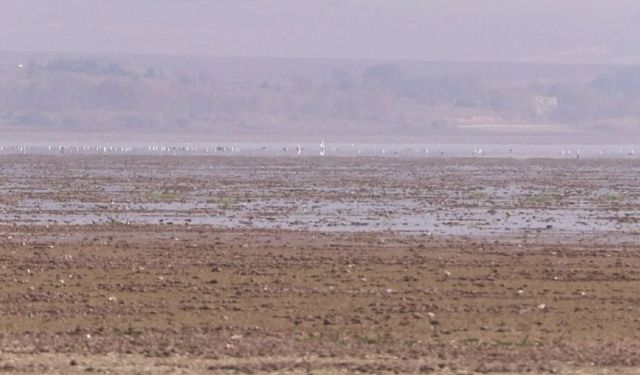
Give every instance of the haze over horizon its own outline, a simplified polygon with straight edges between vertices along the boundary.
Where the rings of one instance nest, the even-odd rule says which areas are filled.
[[[150,0],[126,1],[68,0],[58,1],[32,0],[10,1],[3,0],[0,16],[0,49],[6,51],[36,51],[72,53],[199,55],[253,57],[391,60],[552,62],[559,63],[640,63],[640,45],[629,42],[640,38],[640,2],[628,0],[550,0],[528,1],[493,0],[486,1],[404,0],[397,1],[373,0],[326,0],[303,2],[293,0],[205,1]]]
[[[629,0],[314,0],[184,0],[59,0],[0,0],[0,128],[6,140],[8,132],[49,139],[42,132],[133,134],[203,134],[250,139],[267,135],[283,139],[307,137],[426,139],[451,142],[503,138],[509,142],[627,142],[640,139],[640,43],[640,2]]]

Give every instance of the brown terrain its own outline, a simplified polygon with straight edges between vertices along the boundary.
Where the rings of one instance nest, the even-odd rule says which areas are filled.
[[[20,373],[262,373],[319,374],[348,373],[567,373],[582,374],[637,373],[640,369],[640,191],[637,184],[640,162],[634,159],[607,160],[383,158],[291,158],[127,156],[66,156],[0,156],[0,371]]]

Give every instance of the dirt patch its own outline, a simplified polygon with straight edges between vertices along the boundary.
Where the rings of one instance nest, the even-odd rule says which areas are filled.
[[[285,229],[184,224],[143,224],[112,222],[82,225],[60,222],[44,225],[25,225],[3,219],[0,236],[0,370],[31,373],[52,372],[170,373],[179,372],[258,373],[451,373],[492,372],[633,373],[640,365],[640,255],[631,220],[622,240],[614,231],[571,232],[555,231],[451,235],[425,231],[351,230]],[[62,194],[79,201],[103,202],[99,194],[114,194],[118,201],[133,204],[149,194],[137,188],[105,193],[80,188],[84,183],[108,178],[96,185],[118,187],[140,179],[154,189],[143,177],[153,159],[76,159],[65,161],[34,158],[21,178],[17,166],[26,161],[2,164],[15,172],[1,180],[5,204],[12,206],[24,195],[40,194],[34,186],[47,191],[35,200]],[[454,185],[443,199],[456,208],[495,195],[493,180],[476,177],[501,167],[498,162],[448,161],[442,166],[450,175],[441,182]],[[575,170],[598,170],[619,192],[615,199],[598,200],[605,182],[596,178],[581,188],[568,177],[562,183],[542,174],[528,182],[534,187],[555,186],[595,197],[592,204],[633,211],[638,191],[627,185],[629,176],[612,172],[611,165],[592,163]],[[307,190],[291,191],[288,200],[346,195],[353,186],[369,186],[356,174],[353,181],[343,180],[343,190],[331,191],[321,177]],[[166,173],[164,179],[179,194],[201,196],[207,188],[179,176],[198,173]],[[377,199],[394,199],[421,190],[399,173],[389,184],[397,187]],[[252,188],[262,196],[283,194],[285,181]],[[237,176],[236,194],[247,188],[250,178],[230,168],[224,174]],[[191,163],[169,158],[170,163],[184,167],[219,161],[199,158]],[[538,214],[550,211],[552,202],[541,200],[531,203]],[[255,160],[232,159],[222,163],[252,166]],[[553,199],[560,208],[573,205],[575,198]],[[549,169],[570,173],[570,167],[553,161]],[[513,210],[508,201],[494,201],[495,209]],[[302,168],[294,161],[286,160],[279,170]],[[53,170],[48,183],[36,170]],[[91,160],[110,168],[89,169]],[[115,172],[122,163],[129,163],[120,175]],[[530,165],[534,169],[549,162],[539,161]],[[75,207],[63,215],[74,215]]]
[[[97,227],[18,229],[0,247],[2,292],[0,349],[5,353],[135,354],[150,357],[195,356],[201,358],[258,358],[273,357],[366,358],[371,355],[424,360],[436,368],[483,370],[488,362],[502,366],[488,370],[523,371],[552,371],[570,363],[604,366],[639,366],[638,303],[640,260],[637,247],[620,245],[607,248],[574,244],[517,246],[507,243],[373,233],[341,234],[271,231],[215,230],[204,227],[179,227],[167,232],[156,226],[127,227],[116,232]],[[23,246],[24,238],[34,236],[48,240]],[[396,370],[414,371],[406,366]]]

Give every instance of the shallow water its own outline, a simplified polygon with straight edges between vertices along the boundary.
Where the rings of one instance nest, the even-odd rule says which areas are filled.
[[[256,201],[249,205],[227,210],[213,204],[197,203],[149,203],[105,206],[97,203],[74,202],[67,203],[41,201],[37,203],[30,201],[14,206],[0,205],[0,221],[21,224],[67,224],[78,225],[106,223],[123,224],[184,224],[273,229],[277,228],[327,231],[376,231],[385,230],[401,232],[425,232],[450,235],[475,234],[505,234],[515,232],[539,232],[543,231],[573,233],[621,230],[636,230],[638,225],[635,221],[624,221],[625,215],[635,217],[636,211],[576,209],[520,209],[516,211],[501,209],[488,213],[486,208],[448,208],[437,206],[421,208],[415,205],[406,205],[401,202],[390,202],[384,207],[372,202],[354,204],[335,202],[296,207],[285,202]]]
[[[248,142],[230,143],[226,142],[216,143],[130,143],[86,143],[82,144],[66,143],[45,144],[41,142],[25,144],[13,143],[0,144],[0,154],[11,155],[19,154],[32,155],[66,155],[71,154],[94,155],[106,154],[115,155],[188,155],[267,156],[367,156],[394,157],[475,157],[543,158],[585,159],[594,158],[634,158],[640,155],[640,145],[591,145],[569,144],[556,145],[542,144],[446,144],[374,143],[326,143],[322,148],[321,143],[262,143]]]
[[[269,158],[158,158],[154,157],[108,158],[92,156],[74,156],[49,158],[4,156],[0,169],[0,222],[5,224],[28,225],[65,224],[69,225],[114,224],[206,225],[229,228],[254,228],[332,231],[386,231],[451,235],[474,235],[501,236],[515,234],[593,234],[607,232],[634,235],[640,232],[640,163],[633,160],[574,161],[453,159],[331,158]]]

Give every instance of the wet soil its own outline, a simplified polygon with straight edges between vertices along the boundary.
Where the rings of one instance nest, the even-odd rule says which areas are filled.
[[[17,224],[44,225],[75,225],[125,223],[140,224],[196,224],[230,228],[289,229],[332,231],[385,231],[461,235],[546,237],[550,234],[599,238],[603,232],[615,233],[616,237],[633,239],[638,232],[640,199],[640,160],[622,159],[611,160],[495,159],[413,159],[360,157],[356,158],[158,157],[102,156],[8,156],[0,159],[0,220]]]
[[[211,373],[524,373],[634,373],[640,366],[640,261],[637,173],[640,163],[631,161],[491,160],[306,159],[107,157],[24,157],[1,157],[0,199],[4,212],[0,226],[0,370],[10,372]],[[476,210],[485,210],[487,219],[504,212],[504,221],[517,215],[555,218],[550,227],[514,220],[511,230],[486,230],[436,231],[442,220],[408,230],[354,224],[349,210],[322,208],[353,200],[377,222],[390,215],[402,221],[408,214],[399,202],[427,200],[440,217],[458,212],[454,219],[462,222]],[[288,211],[273,201],[315,202],[319,213],[340,223],[331,228],[311,223],[268,227],[251,224],[260,216],[286,217]],[[174,221],[173,217],[250,215],[254,221],[239,225]],[[156,210],[157,222],[122,220],[118,215],[127,213],[135,219],[148,213],[152,204],[166,205]],[[554,223],[582,220],[590,230],[578,230]],[[69,217],[91,215],[105,219],[76,223]],[[418,203],[405,205],[407,210],[425,210]],[[26,223],[24,217],[54,217]],[[598,219],[611,225],[595,225]],[[198,204],[211,205],[199,211]]]

